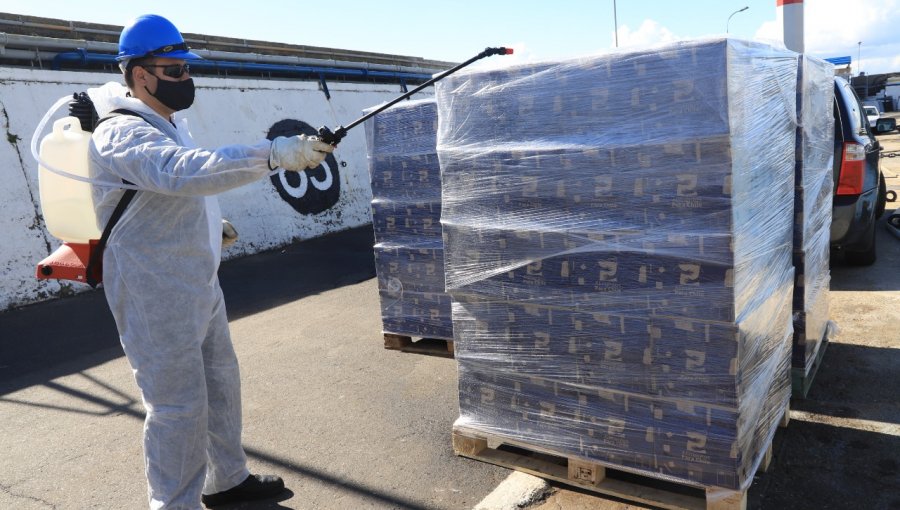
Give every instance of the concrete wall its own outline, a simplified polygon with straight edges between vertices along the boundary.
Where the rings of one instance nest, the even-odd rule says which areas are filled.
[[[62,243],[46,232],[38,198],[37,165],[29,151],[33,131],[43,115],[58,98],[121,78],[116,74],[0,68],[0,125],[5,135],[0,142],[0,234],[0,311],[89,289],[86,285],[68,282],[36,280],[34,266]],[[371,192],[368,176],[364,130],[361,125],[350,132],[320,173],[279,175],[219,195],[223,215],[235,225],[241,237],[225,254],[225,258],[245,255],[369,223]],[[400,94],[399,86],[329,82],[331,105],[314,82],[215,78],[196,78],[197,102],[189,111],[192,133],[199,146],[209,147],[258,141],[271,132],[295,135],[299,130],[347,124],[358,117],[365,108],[385,102]]]

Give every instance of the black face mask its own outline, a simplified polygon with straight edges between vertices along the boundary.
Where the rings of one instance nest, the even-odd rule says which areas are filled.
[[[175,111],[180,111],[189,108],[193,103],[195,96],[195,89],[193,80],[191,79],[180,81],[168,81],[157,77],[157,89],[155,94],[150,92],[145,86],[146,91],[157,99],[165,106]]]

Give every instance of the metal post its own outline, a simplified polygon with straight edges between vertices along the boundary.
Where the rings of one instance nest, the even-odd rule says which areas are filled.
[[[785,46],[789,49],[798,53],[804,53],[804,9],[803,0],[776,0],[776,5],[781,11],[783,19],[783,34]]]
[[[618,38],[617,21],[616,4],[616,0],[613,0],[614,20],[614,27],[615,33],[614,31],[615,39],[615,46],[617,49],[618,45]]]

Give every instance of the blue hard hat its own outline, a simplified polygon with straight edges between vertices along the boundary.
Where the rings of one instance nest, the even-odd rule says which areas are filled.
[[[120,36],[117,60],[121,61],[148,56],[156,56],[180,59],[200,59],[200,56],[190,51],[178,29],[167,19],[157,15],[144,15],[136,18],[126,25]]]

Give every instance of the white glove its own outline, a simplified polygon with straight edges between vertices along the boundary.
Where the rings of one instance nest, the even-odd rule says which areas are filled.
[[[223,231],[222,238],[222,249],[226,248],[234,244],[239,237],[237,232],[233,225],[227,220],[223,219],[222,222]]]
[[[309,137],[305,135],[298,135],[289,137],[277,137],[272,141],[270,155],[270,167],[279,167],[289,171],[298,171],[315,168],[321,164],[329,153],[335,149],[329,144],[322,142],[315,137]]]

